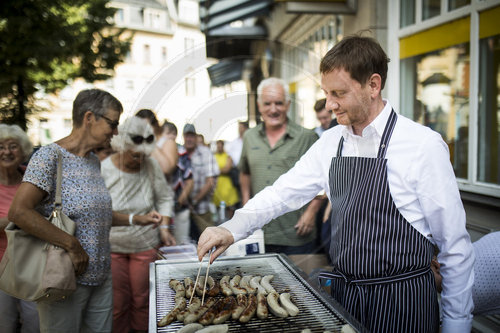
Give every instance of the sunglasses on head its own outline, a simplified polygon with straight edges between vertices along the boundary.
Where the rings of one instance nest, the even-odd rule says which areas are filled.
[[[154,140],[154,135],[151,135],[146,138],[142,136],[138,135],[130,135],[131,139],[133,142],[133,143],[138,145],[143,143],[144,141],[149,144],[153,142]]]

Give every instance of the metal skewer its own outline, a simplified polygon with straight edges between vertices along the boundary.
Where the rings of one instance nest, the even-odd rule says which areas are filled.
[[[202,300],[201,304],[203,307],[204,301],[204,300],[206,289],[206,285],[207,283],[210,266],[210,262],[211,256],[213,249],[211,249],[208,254],[209,256],[208,260],[208,264],[205,278],[203,290],[202,296]]]

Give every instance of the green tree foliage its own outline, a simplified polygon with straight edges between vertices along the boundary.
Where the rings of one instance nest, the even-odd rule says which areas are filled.
[[[108,0],[1,0],[0,13],[0,121],[10,123],[16,123],[26,129],[26,113],[37,112],[35,94],[40,91],[47,93],[55,92],[67,85],[71,79],[82,78],[89,82],[108,79],[113,73],[114,67],[123,60],[130,47],[130,38],[124,38],[124,31],[114,27],[112,19],[116,10],[107,6]]]

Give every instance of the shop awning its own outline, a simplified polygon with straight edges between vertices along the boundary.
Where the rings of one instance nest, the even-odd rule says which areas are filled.
[[[212,30],[239,20],[266,15],[269,13],[272,0],[222,0],[218,1],[200,0],[200,12],[201,30],[209,37]]]

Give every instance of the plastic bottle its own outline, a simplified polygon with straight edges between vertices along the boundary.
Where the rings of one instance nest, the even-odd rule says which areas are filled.
[[[226,208],[226,203],[223,201],[220,202],[219,211],[219,224],[220,224],[226,221],[226,216],[225,212]]]

